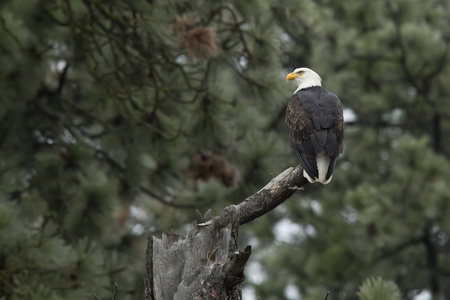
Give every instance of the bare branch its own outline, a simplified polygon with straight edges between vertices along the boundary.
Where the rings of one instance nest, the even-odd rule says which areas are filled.
[[[238,205],[237,208],[240,213],[239,220],[239,224],[245,224],[265,214],[284,202],[286,200],[295,193],[296,189],[293,189],[293,187],[301,188],[307,181],[303,176],[303,168],[299,165],[294,168],[292,167],[287,169],[281,173],[260,190],[256,193],[250,196]]]

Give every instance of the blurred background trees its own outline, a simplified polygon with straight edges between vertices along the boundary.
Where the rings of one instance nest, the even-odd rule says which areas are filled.
[[[322,299],[329,289],[335,299],[354,299],[366,277],[379,276],[397,283],[404,299],[450,297],[449,276],[450,188],[446,181],[450,178],[450,101],[450,72],[448,61],[450,34],[450,4],[445,1],[269,1],[176,1],[11,0],[0,3],[0,287],[1,299],[70,299],[110,297],[114,281],[119,284],[118,299],[143,299],[144,253],[147,236],[171,229],[182,235],[193,219],[194,209],[220,211],[224,206],[242,201],[285,168],[299,163],[291,150],[284,127],[284,108],[295,87],[285,83],[285,74],[300,66],[310,67],[322,76],[324,86],[338,95],[346,108],[345,148],[332,181],[328,186],[309,185],[273,212],[240,229],[242,240],[253,245],[253,254],[248,269],[244,299]]]

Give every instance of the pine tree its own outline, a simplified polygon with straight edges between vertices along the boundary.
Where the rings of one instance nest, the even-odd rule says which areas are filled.
[[[367,279],[364,283],[359,289],[358,295],[361,300],[400,300],[400,292],[398,288],[393,281],[384,281],[379,277]]]
[[[448,4],[441,1],[432,1],[425,4],[418,1],[327,2],[323,1],[303,1],[299,3],[285,2],[287,9],[278,11],[285,14],[281,24],[289,36],[287,44],[294,48],[288,55],[290,64],[308,64],[322,75],[324,86],[338,95],[347,111],[344,155],[340,160],[332,183],[325,188],[316,186],[306,187],[306,192],[287,202],[285,209],[279,210],[277,221],[292,226],[293,237],[286,243],[281,239],[261,256],[265,280],[256,286],[255,293],[263,298],[282,294],[289,285],[295,286],[304,299],[318,299],[330,289],[334,297],[345,298],[354,295],[359,284],[367,277],[378,276],[394,280],[408,299],[426,289],[436,298],[448,294],[447,248],[449,227],[447,219],[449,195],[445,182],[449,175],[449,150],[446,138],[449,124],[446,81],[450,75],[447,62],[448,52],[448,24],[444,21],[450,13]],[[269,271],[285,265],[282,275]]]
[[[445,183],[449,175],[449,113],[448,22],[450,7],[445,1],[358,1],[180,1],[15,0],[0,3],[0,146],[0,297],[7,299],[37,298],[52,299],[110,297],[115,281],[120,299],[142,299],[146,236],[158,235],[172,228],[179,234],[184,234],[197,209],[219,213],[225,206],[242,201],[287,167],[299,164],[289,145],[283,122],[286,103],[295,88],[285,83],[285,74],[300,66],[311,67],[322,76],[324,86],[338,95],[351,118],[347,118],[344,154],[339,160],[333,181],[328,186],[310,185],[272,213],[240,229],[242,243],[253,244],[247,290],[265,299],[289,297],[292,290],[302,295],[302,299],[321,299],[330,289],[335,300],[354,297],[366,278],[378,276],[394,281],[408,299],[421,290],[429,290],[435,298],[445,294],[448,281],[448,205],[450,190]]]
[[[52,299],[86,297],[94,293],[100,298],[109,297],[115,281],[122,297],[142,297],[143,291],[145,244],[147,235],[160,233],[171,228],[182,231],[193,215],[194,208],[220,208],[264,184],[267,180],[283,166],[273,167],[277,154],[281,151],[284,139],[270,129],[279,116],[268,112],[282,109],[284,100],[269,84],[280,73],[278,60],[279,48],[272,44],[279,32],[263,30],[259,26],[276,30],[273,19],[263,18],[262,23],[250,25],[232,4],[175,2],[117,1],[6,1],[1,4],[1,31],[0,35],[2,94],[0,122],[2,213],[5,217],[1,227],[1,296],[8,299],[28,297]]]

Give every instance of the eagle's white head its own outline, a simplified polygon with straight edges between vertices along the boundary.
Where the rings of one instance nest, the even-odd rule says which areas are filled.
[[[298,87],[296,91],[294,93],[298,92],[299,90],[315,86],[321,86],[321,79],[319,75],[311,69],[302,67],[303,68],[299,68],[295,69],[292,73],[290,73],[286,76],[286,80],[289,81],[289,80],[293,80],[297,83]]]

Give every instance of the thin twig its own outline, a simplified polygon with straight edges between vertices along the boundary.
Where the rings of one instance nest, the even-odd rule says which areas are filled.
[[[114,282],[114,287],[113,291],[112,300],[115,300],[117,289],[118,286],[116,282]]]

